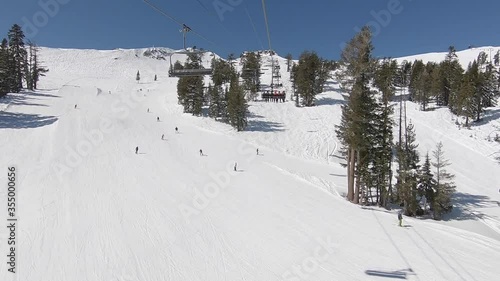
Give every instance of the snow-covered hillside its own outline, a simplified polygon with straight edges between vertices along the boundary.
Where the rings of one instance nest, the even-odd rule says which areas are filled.
[[[499,144],[487,140],[486,136],[499,126],[499,109],[490,109],[487,120],[469,130],[459,130],[445,108],[421,113],[415,104],[408,103],[408,114],[414,124],[422,154],[432,149],[438,141],[443,141],[446,155],[453,163],[449,170],[457,176],[458,194],[454,213],[444,222],[405,218],[403,228],[397,226],[396,212],[353,205],[345,201],[346,172],[335,156],[339,146],[333,127],[339,123],[343,100],[336,83],[332,80],[326,92],[320,95],[315,108],[296,108],[293,103],[251,102],[248,132],[237,133],[226,124],[184,114],[177,101],[177,79],[168,77],[168,61],[144,56],[145,50],[68,50],[43,48],[41,56],[50,71],[41,82],[41,90],[8,96],[0,101],[1,183],[5,187],[8,166],[14,165],[18,168],[16,275],[7,272],[8,234],[6,227],[0,228],[0,280],[173,280],[177,281],[214,280],[381,280],[387,278],[414,280],[496,280],[499,274],[500,246],[500,167],[494,160],[494,153],[500,150]],[[279,58],[285,90],[290,88],[284,59]],[[7,216],[6,187],[0,191],[3,217]],[[420,56],[429,60],[442,60],[431,54]],[[267,71],[262,82],[269,83],[271,74]],[[138,69],[141,75],[140,84],[135,79]],[[264,56],[265,65],[271,58]]]
[[[492,59],[499,50],[500,52],[500,47],[487,46],[483,47],[472,47],[468,49],[456,52],[456,53],[461,64],[464,69],[467,69],[468,64],[472,62],[473,60],[477,59],[479,54],[483,51],[488,57],[488,59]],[[421,60],[425,63],[430,62],[439,62],[443,61],[448,52],[437,52],[435,53],[430,53],[426,54],[409,56],[405,57],[397,58],[398,62],[404,61],[405,60],[411,62],[417,60]]]

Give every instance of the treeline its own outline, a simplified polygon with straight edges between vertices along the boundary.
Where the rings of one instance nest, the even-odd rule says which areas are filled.
[[[449,163],[445,158],[442,143],[438,143],[431,157],[427,154],[421,162],[414,126],[403,117],[403,99],[400,99],[399,126],[400,130],[395,143],[393,133],[394,122],[392,117],[394,114],[392,102],[397,91],[409,88],[410,99],[422,104],[424,110],[433,98],[439,104],[449,106],[460,112],[459,108],[464,108],[465,103],[463,99],[458,98],[461,91],[460,83],[471,82],[460,70],[454,49],[451,49],[446,61],[441,64],[422,66],[421,61],[413,64],[405,62],[400,65],[394,60],[376,60],[373,56],[372,34],[369,28],[365,27],[350,41],[342,52],[337,77],[342,89],[348,94],[347,102],[342,108],[342,120],[335,130],[342,144],[342,152],[345,157],[348,176],[347,199],[356,204],[378,205],[384,207],[391,203],[401,205],[408,216],[422,215],[430,212],[435,219],[440,219],[443,214],[452,210],[451,197],[454,191],[453,176],[445,171]],[[485,88],[475,87],[476,96]],[[391,183],[394,177],[397,183]]]
[[[20,25],[14,24],[8,32],[8,36],[2,40],[0,47],[0,97],[4,96],[8,93],[19,93],[25,85],[27,89],[33,90],[37,88],[38,81],[48,70],[41,66],[38,55],[39,49],[35,44],[29,41],[25,44],[25,36]]]
[[[409,98],[421,105],[422,110],[427,110],[429,103],[434,102],[439,106],[445,106],[449,108],[452,113],[465,118],[465,126],[469,126],[471,120],[476,121],[480,121],[483,115],[485,108],[495,106],[499,96],[500,82],[500,76],[497,67],[499,65],[500,51],[494,57],[489,59],[485,52],[481,52],[477,58],[464,70],[459,63],[454,46],[450,47],[445,59],[443,62],[439,63],[430,62],[425,65],[422,61],[416,60],[413,64],[409,64],[411,68],[409,84]]]

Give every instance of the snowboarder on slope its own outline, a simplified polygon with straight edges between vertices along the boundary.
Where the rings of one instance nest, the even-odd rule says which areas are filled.
[[[234,170],[235,171],[237,171],[237,163],[235,161]]]
[[[202,149],[199,150],[200,156],[204,156],[203,155]]]
[[[140,148],[136,147],[135,152],[137,155],[138,153],[138,149]]]
[[[157,122],[160,122],[160,120],[158,116],[157,118]]]
[[[402,215],[402,211],[399,211],[398,214],[399,225],[401,228],[402,224],[402,219],[403,219]]]
[[[163,133],[161,139],[164,140],[164,135]]]
[[[74,108],[76,109],[77,108],[77,104],[75,104]]]
[[[179,128],[175,127],[175,132],[178,133],[178,129]]]
[[[256,154],[259,155],[259,149],[257,147],[256,152]]]

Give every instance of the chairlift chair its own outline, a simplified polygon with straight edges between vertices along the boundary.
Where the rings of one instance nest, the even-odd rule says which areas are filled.
[[[172,56],[178,54],[182,55],[199,54],[204,54],[208,52],[202,49],[196,49],[194,48],[190,50],[188,49],[184,49],[180,51],[176,51],[170,54],[170,62],[169,77],[185,77],[202,76],[213,75],[213,68],[203,68],[200,64],[200,67],[195,69],[183,69],[176,68],[172,61]],[[212,52],[211,54],[212,58],[214,55]]]

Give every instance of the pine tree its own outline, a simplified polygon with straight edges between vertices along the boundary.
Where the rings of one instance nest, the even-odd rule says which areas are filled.
[[[204,102],[204,88],[203,77],[199,76],[189,76],[185,77],[181,77],[178,81],[177,87],[179,104],[183,106],[185,113],[190,113],[196,116],[201,116]],[[186,62],[182,69],[199,69],[201,66],[201,56],[198,54],[189,54]]]
[[[444,158],[443,144],[441,142],[436,145],[436,150],[433,151],[434,161],[432,165],[436,170],[435,174],[436,178],[436,185],[433,199],[431,204],[433,211],[434,219],[439,220],[443,214],[451,211],[452,207],[451,198],[456,188],[453,182],[454,175],[447,172],[445,168],[450,165],[449,161]]]
[[[243,54],[242,59],[243,67],[241,73],[241,77],[243,80],[243,85],[245,90],[248,91],[250,100],[254,100],[256,97],[260,89],[261,63],[261,58],[260,54],[253,52],[248,52]]]
[[[497,52],[494,57],[494,64],[495,66],[499,66],[500,64],[500,50],[498,51]]]
[[[405,130],[404,143],[397,145],[397,153],[398,171],[396,187],[399,199],[404,205],[405,216],[416,216],[418,209],[418,204],[417,199],[418,191],[417,189],[419,164],[419,155],[417,150],[418,144],[416,144],[416,136],[413,124],[409,123]]]
[[[299,94],[297,90],[297,79],[298,69],[297,64],[293,63],[290,74],[290,79],[292,83],[293,93],[294,98],[295,102],[295,106],[298,107],[300,106]]]
[[[419,81],[420,82],[425,71],[425,64],[421,61],[423,60],[416,60],[413,64],[412,66],[409,85],[409,94],[411,98],[410,99],[418,103],[420,103],[422,93]]]
[[[476,122],[480,121],[485,108],[495,106],[498,98],[499,94],[497,83],[498,79],[496,70],[495,70],[493,65],[488,62],[484,62],[483,60],[478,60],[479,64],[479,73],[477,78],[478,80],[476,86]]]
[[[373,156],[374,158],[372,169],[374,179],[374,186],[376,189],[376,201],[381,206],[385,207],[389,201],[392,191],[391,185],[392,173],[392,162],[393,132],[392,130],[394,123],[392,119],[393,110],[390,103],[395,94],[396,89],[395,84],[398,66],[396,60],[384,60],[377,69],[374,80],[374,85],[378,88],[382,95],[378,106],[379,108],[377,114],[379,116],[372,121],[376,124],[376,133]]]
[[[320,93],[324,83],[326,80],[322,74],[323,63],[321,58],[315,53],[307,51],[301,54],[296,70],[296,75],[295,80],[296,86],[296,90],[302,99],[302,106],[310,107],[314,105],[316,95]]]
[[[141,78],[140,77],[140,72],[138,71],[136,75],[136,80],[139,84]]]
[[[317,82],[316,83],[316,92],[319,93],[324,92],[324,87],[329,79],[331,79],[331,72],[336,69],[335,68],[335,64],[331,61],[326,60],[320,58],[320,64]]]
[[[32,75],[32,67],[33,63],[32,48],[31,43],[28,44],[28,50],[26,58],[25,56],[24,69],[24,74],[23,76],[26,82],[26,88],[30,90],[34,90],[34,85]]]
[[[441,64],[439,75],[440,93],[437,97],[437,101],[438,105],[447,106],[455,113],[457,112],[456,107],[456,101],[460,87],[460,85],[464,71],[460,64],[454,47],[450,45],[449,51],[445,59]]]
[[[225,92],[224,92],[222,87],[220,86],[215,86],[209,85],[209,90],[208,92],[210,97],[209,112],[209,117],[216,119],[220,118],[224,119],[226,117],[225,115],[227,104],[226,100],[225,99]]]
[[[418,187],[419,192],[421,197],[425,196],[427,204],[433,202],[434,198],[434,191],[436,186],[436,182],[432,173],[431,168],[431,164],[429,154],[427,153],[423,164],[419,172]],[[423,207],[426,209],[426,206]]]
[[[14,24],[8,33],[9,52],[13,58],[13,62],[12,66],[10,70],[14,78],[14,82],[11,90],[14,92],[19,92],[23,88],[23,84],[24,72],[26,65],[26,58],[27,54],[24,41],[25,36],[20,25]]]
[[[223,84],[230,83],[235,77],[237,75],[230,63],[225,61],[221,59],[214,59],[212,62],[212,66],[213,72],[211,77],[213,82],[215,86],[222,86]]]
[[[10,92],[9,77],[9,67],[8,69],[10,57],[8,50],[8,43],[5,37],[2,41],[0,48],[0,97],[2,97],[6,95],[6,94]]]
[[[402,138],[404,129],[406,125],[403,121],[403,108],[405,109],[404,116],[406,121],[406,96],[405,98],[407,88],[409,87],[411,74],[412,64],[406,60],[403,61],[398,69],[396,77],[396,85],[400,88],[399,107],[399,144],[403,143]]]
[[[377,107],[373,92],[370,89],[370,85],[376,65],[376,62],[372,56],[373,47],[372,44],[372,34],[370,28],[366,26],[352,39],[351,39],[342,52],[339,71],[337,73],[337,77],[340,82],[342,88],[349,94],[347,104],[342,107],[342,117],[340,126],[336,126],[336,133],[342,144],[342,150],[347,159],[348,181],[348,188],[347,199],[358,205],[360,201],[360,193],[366,190],[368,181],[371,181],[371,174],[369,169],[370,163],[373,159],[371,152],[373,152],[373,141],[377,131],[376,126],[372,121],[377,118],[376,113]]]
[[[469,65],[466,72],[463,76],[460,89],[458,98],[456,102],[457,114],[466,118],[465,126],[468,127],[470,119],[474,118],[476,108],[475,104],[476,98],[476,86],[478,74],[478,69],[477,62],[475,61]]]
[[[31,67],[32,87],[33,89],[37,89],[40,78],[41,77],[45,76],[45,75],[49,70],[44,67],[41,63],[38,56],[39,49],[37,45],[33,43],[30,49],[30,54],[32,57],[32,61],[33,65]]]
[[[247,113],[248,107],[244,91],[242,87],[239,83],[237,79],[233,79],[230,86],[228,96],[228,113],[229,123],[238,131],[242,131],[246,128],[248,124],[247,117]]]

